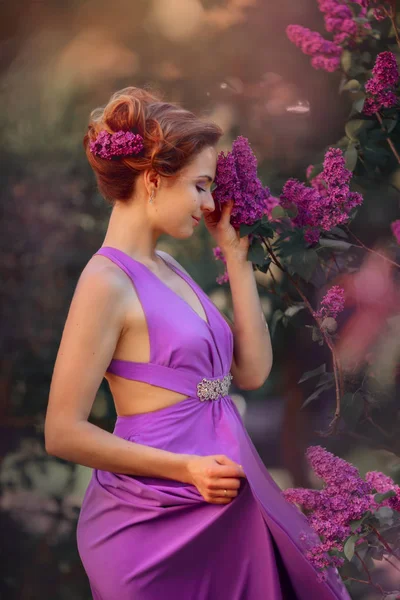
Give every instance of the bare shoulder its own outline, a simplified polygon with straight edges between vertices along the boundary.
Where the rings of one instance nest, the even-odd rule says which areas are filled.
[[[158,254],[168,262],[172,263],[175,266],[182,271],[187,275],[192,278],[190,274],[186,271],[180,263],[168,253],[164,251],[157,249],[157,254]]]

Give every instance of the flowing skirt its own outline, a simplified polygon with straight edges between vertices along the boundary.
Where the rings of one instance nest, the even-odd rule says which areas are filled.
[[[227,396],[215,401],[201,402],[196,398],[189,398],[169,407],[150,413],[117,418],[113,434],[127,440],[172,452],[204,456],[223,454],[243,466],[247,478],[242,478],[238,495],[227,506],[207,503],[194,486],[172,480],[120,474],[94,469],[82,505],[77,528],[78,549],[95,600],[312,600],[350,599],[336,569],[329,569],[327,581],[319,581],[316,571],[305,557],[299,535],[303,532],[313,535],[303,514],[285,500],[260,458],[245,428],[241,417],[232,399]]]

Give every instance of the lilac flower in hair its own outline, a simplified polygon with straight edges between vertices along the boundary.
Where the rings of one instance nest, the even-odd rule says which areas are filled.
[[[143,148],[143,137],[139,134],[135,134],[129,131],[120,130],[112,134],[102,129],[94,141],[90,142],[90,151],[95,155],[107,160],[111,160],[115,156],[128,156],[138,154]]]

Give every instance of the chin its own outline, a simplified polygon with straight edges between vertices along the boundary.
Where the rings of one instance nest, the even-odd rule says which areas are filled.
[[[170,233],[171,236],[177,239],[182,239],[182,240],[190,238],[194,233],[194,229],[195,228],[191,227],[186,228],[182,227],[181,229],[177,230],[176,230],[172,233]]]

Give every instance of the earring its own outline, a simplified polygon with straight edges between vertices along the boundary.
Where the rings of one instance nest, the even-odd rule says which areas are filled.
[[[151,193],[149,201],[151,203],[153,203],[154,197],[154,189]]]

